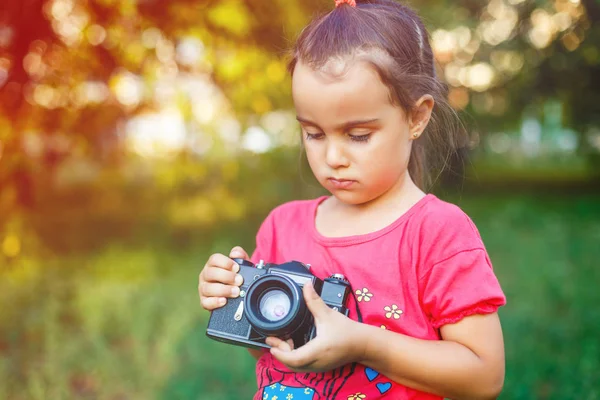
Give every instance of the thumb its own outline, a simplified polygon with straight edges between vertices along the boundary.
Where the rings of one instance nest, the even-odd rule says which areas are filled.
[[[287,351],[288,352],[293,350],[294,348],[294,344],[292,339],[289,339],[285,341],[279,338],[273,337],[267,337],[266,340],[266,344],[272,347],[277,348],[283,351]]]
[[[229,257],[232,258],[240,258],[245,260],[249,260],[249,256],[243,248],[239,246],[235,246],[231,251]]]
[[[311,282],[305,284],[303,290],[304,298],[308,308],[316,321],[324,317],[331,311],[329,307],[325,304],[321,297],[317,294]]]

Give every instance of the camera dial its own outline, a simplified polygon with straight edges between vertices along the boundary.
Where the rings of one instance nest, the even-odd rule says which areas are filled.
[[[348,282],[348,281],[343,274],[337,273],[335,273],[328,278],[333,279],[339,280],[344,282]]]

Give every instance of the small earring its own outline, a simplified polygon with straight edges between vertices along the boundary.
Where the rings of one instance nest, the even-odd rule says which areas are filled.
[[[419,137],[419,133],[418,132],[414,132],[416,133],[413,133],[412,137],[415,138],[415,139]]]

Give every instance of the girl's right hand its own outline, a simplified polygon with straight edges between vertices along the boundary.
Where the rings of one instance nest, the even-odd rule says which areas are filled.
[[[243,283],[243,279],[241,275],[237,274],[240,268],[231,258],[235,258],[250,259],[243,248],[236,246],[231,251],[229,257],[217,253],[210,256],[199,276],[198,290],[202,307],[209,311],[222,307],[226,304],[226,298],[235,298],[239,296],[240,292],[239,286]]]

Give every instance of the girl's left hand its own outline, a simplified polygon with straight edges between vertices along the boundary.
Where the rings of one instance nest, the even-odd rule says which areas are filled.
[[[314,318],[317,331],[316,337],[298,349],[294,349],[290,342],[272,337],[267,338],[266,343],[272,347],[270,351],[273,356],[292,370],[298,372],[310,371],[315,372],[327,371],[361,359],[364,353],[365,341],[361,339],[363,325],[328,307],[319,296],[310,284],[306,284],[303,289],[304,298],[308,307]]]

